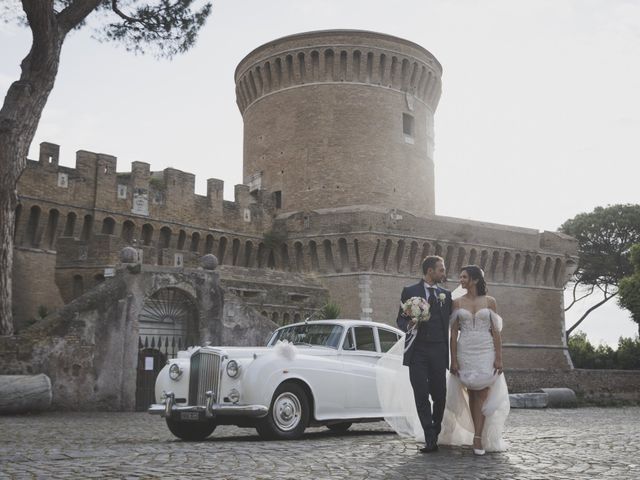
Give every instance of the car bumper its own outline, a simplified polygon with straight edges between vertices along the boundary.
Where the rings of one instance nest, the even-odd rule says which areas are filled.
[[[213,396],[208,397],[208,401],[206,406],[181,406],[175,405],[174,396],[172,393],[167,393],[163,403],[159,404],[152,404],[147,411],[149,414],[158,415],[169,418],[184,418],[188,416],[189,411],[195,416],[212,418],[218,416],[233,416],[255,418],[260,418],[266,416],[269,410],[267,406],[259,405],[241,405],[217,404],[212,401]]]

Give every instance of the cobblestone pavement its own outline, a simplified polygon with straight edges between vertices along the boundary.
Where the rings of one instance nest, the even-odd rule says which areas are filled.
[[[142,413],[51,413],[35,415],[0,417],[0,479],[45,478],[101,479],[122,478],[160,479],[175,478],[247,479],[418,479],[578,479],[605,478],[628,479],[640,478],[640,407],[605,409],[589,408],[569,410],[514,410],[509,417],[506,434],[511,446],[508,452],[475,457],[468,448],[441,447],[439,452],[427,455],[416,453],[416,442],[400,439],[383,423],[354,425],[346,434],[336,435],[323,428],[308,429],[303,439],[296,441],[261,441],[254,430],[220,426],[207,441],[192,443],[179,441],[171,435],[162,419]]]

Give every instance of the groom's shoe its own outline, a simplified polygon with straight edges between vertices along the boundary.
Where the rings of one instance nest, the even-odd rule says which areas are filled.
[[[422,453],[430,453],[437,452],[438,450],[438,446],[437,444],[434,440],[433,442],[427,442],[425,443],[425,447],[418,449]]]

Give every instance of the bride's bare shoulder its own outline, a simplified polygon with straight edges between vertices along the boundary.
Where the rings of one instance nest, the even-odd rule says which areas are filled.
[[[497,307],[496,299],[494,297],[487,295],[487,303],[489,308],[495,311],[496,311]]]

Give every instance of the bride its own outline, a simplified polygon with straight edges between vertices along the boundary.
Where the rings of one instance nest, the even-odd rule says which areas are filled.
[[[472,445],[475,455],[484,455],[485,451],[503,451],[508,447],[502,437],[505,422],[510,409],[507,385],[503,373],[501,341],[502,318],[497,314],[495,298],[486,295],[487,289],[482,270],[474,265],[462,267],[460,274],[460,286],[467,293],[454,299],[451,317],[451,365],[447,383],[447,396],[439,444],[458,445]],[[403,344],[401,339],[377,364],[377,379],[379,398],[387,422],[401,435],[421,440],[422,432],[412,397],[407,367],[402,366],[402,354]],[[401,396],[397,392],[407,392]]]

